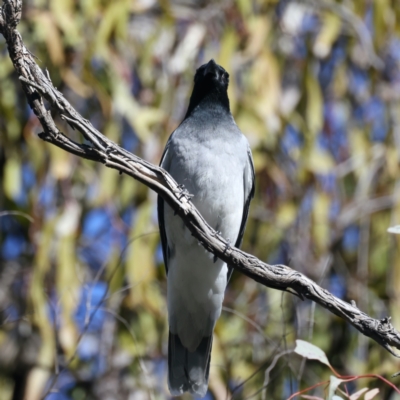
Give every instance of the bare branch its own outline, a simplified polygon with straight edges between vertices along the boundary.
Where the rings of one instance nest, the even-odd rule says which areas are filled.
[[[21,0],[5,0],[0,15],[0,29],[6,40],[11,60],[18,75],[30,105],[38,118],[44,130],[38,137],[80,157],[100,162],[141,182],[159,194],[182,219],[187,227],[205,248],[236,269],[252,279],[268,287],[289,292],[298,296],[302,299],[306,298],[312,300],[336,315],[346,320],[363,334],[373,339],[395,356],[399,357],[391,347],[400,349],[400,333],[390,324],[390,317],[379,320],[373,318],[364,313],[355,306],[337,298],[302,274],[284,265],[269,265],[231,245],[223,237],[210,227],[191,202],[189,196],[166,171],[143,160],[120,147],[96,130],[90,122],[86,120],[76,111],[43,73],[28,50],[24,46],[21,36],[16,29],[21,13]],[[91,145],[74,142],[58,130],[51,115],[44,106],[43,96],[52,106],[73,128],[77,129]]]

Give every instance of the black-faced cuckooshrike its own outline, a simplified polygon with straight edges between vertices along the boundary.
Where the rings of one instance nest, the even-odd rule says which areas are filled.
[[[192,202],[211,226],[237,247],[241,245],[249,210],[249,205],[254,193],[254,170],[251,151],[247,140],[236,124],[230,111],[227,91],[230,75],[212,60],[196,71],[193,90],[185,118],[169,138],[160,164],[179,184],[183,184],[189,193],[193,194]],[[158,201],[158,213],[164,260],[167,272],[169,335],[168,362],[168,379],[171,395],[179,395],[186,391],[202,397],[207,393],[213,331],[217,320],[220,316],[224,294],[232,269],[202,247],[168,205],[159,196]]]

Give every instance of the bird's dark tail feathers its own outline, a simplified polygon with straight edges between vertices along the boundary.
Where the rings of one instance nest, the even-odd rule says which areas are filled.
[[[193,352],[189,352],[183,345],[178,335],[173,334],[169,331],[168,356],[168,383],[170,391],[173,396],[177,396],[187,391],[200,397],[204,397],[207,391],[209,375],[212,341],[212,335],[203,338],[197,349]]]

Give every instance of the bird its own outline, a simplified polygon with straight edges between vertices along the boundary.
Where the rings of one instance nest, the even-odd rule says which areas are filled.
[[[185,117],[168,139],[160,164],[182,187],[192,195],[191,201],[212,228],[237,247],[241,245],[248,216],[250,203],[255,191],[255,174],[251,150],[248,141],[236,124],[230,110],[228,94],[229,73],[212,59],[196,70],[193,89]],[[160,235],[167,278],[167,301],[169,332],[168,347],[168,384],[171,395],[178,396],[187,391],[199,397],[204,397],[207,392],[214,327],[221,313],[225,290],[233,269],[202,247],[180,218],[159,195],[157,204]]]

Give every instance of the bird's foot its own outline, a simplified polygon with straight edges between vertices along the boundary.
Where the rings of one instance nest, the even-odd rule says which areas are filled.
[[[213,237],[222,236],[222,232],[218,230],[213,230],[215,231],[211,234],[212,236]]]
[[[224,251],[224,255],[230,248],[231,250],[231,243],[230,239],[227,239]]]
[[[214,237],[221,236],[222,238],[222,232],[217,229],[215,229],[215,231],[211,234],[213,238]],[[215,263],[217,260],[219,258],[215,255],[214,254],[213,262]]]
[[[178,198],[180,201],[183,197],[184,198],[188,201],[190,201],[193,196],[194,198],[194,195],[189,193],[188,191],[183,184],[178,184],[179,193],[178,194]]]

